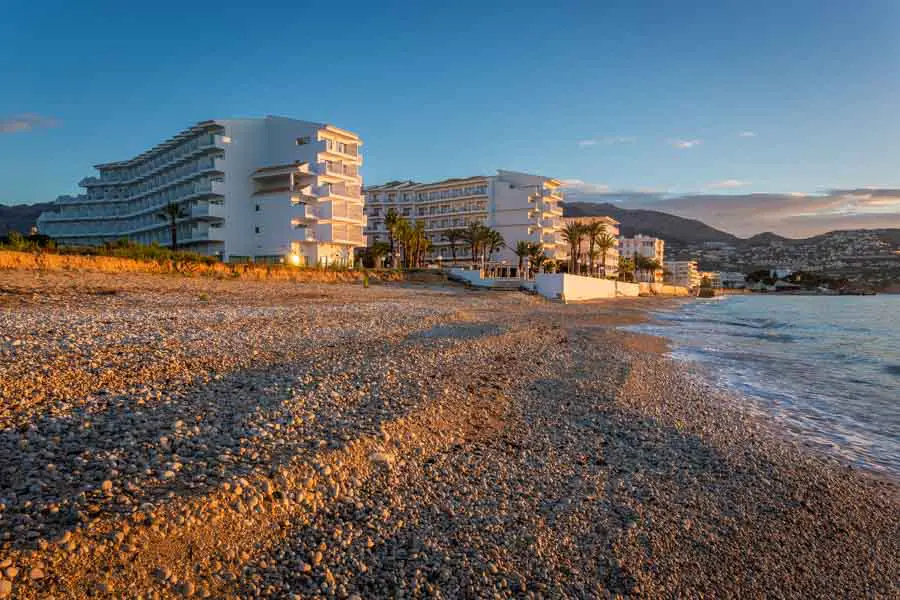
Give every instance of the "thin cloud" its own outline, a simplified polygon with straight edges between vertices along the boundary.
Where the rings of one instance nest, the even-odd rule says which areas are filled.
[[[737,135],[740,137],[745,138],[749,138],[756,137],[757,133],[754,131],[744,130],[746,131],[742,131]]]
[[[60,123],[55,119],[32,113],[26,113],[6,118],[0,119],[0,134],[28,132],[37,129],[57,126]]]
[[[706,185],[706,189],[732,189],[749,186],[753,183],[747,180],[729,179],[710,183]]]
[[[579,179],[568,179],[562,181],[564,188],[568,191],[572,191],[577,193],[598,194],[604,194],[609,192],[609,187],[607,184],[597,183],[589,183]]]
[[[689,149],[701,144],[703,140],[697,139],[684,140],[682,139],[672,139],[667,142],[675,148],[680,149]]]
[[[636,142],[637,138],[634,136],[605,136],[592,138],[579,141],[578,144],[581,147],[589,147],[601,144],[607,145],[620,144],[627,144]]]

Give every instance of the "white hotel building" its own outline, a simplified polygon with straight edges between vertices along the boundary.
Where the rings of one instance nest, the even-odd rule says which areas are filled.
[[[100,177],[88,177],[79,182],[86,192],[77,196],[61,196],[38,220],[39,230],[64,245],[97,245],[124,238],[143,244],[171,245],[170,223],[159,216],[168,203],[180,205],[184,217],[177,220],[178,248],[216,256],[231,262],[290,262],[296,264],[316,264],[352,261],[354,248],[364,245],[363,229],[365,225],[359,170],[361,140],[356,134],[325,124],[271,116],[263,118],[214,120],[200,122],[130,160],[95,165]]]
[[[659,264],[664,266],[664,254],[665,244],[664,240],[646,235],[639,234],[631,238],[619,237],[619,249],[621,256],[628,258],[634,257],[636,255],[657,260]],[[658,283],[663,281],[664,269],[659,269],[653,275],[653,281]]]
[[[513,251],[518,241],[541,243],[548,257],[559,258],[565,255],[565,245],[560,237],[562,223],[561,182],[551,178],[510,171],[498,170],[496,176],[478,176],[460,179],[450,179],[433,183],[395,182],[367,188],[365,192],[368,227],[366,231],[370,245],[376,241],[388,241],[385,216],[390,209],[414,223],[424,219],[426,232],[432,244],[428,260],[452,261],[450,243],[443,237],[447,230],[464,228],[474,222],[481,223],[500,232],[506,245],[493,259],[516,264],[518,260]],[[470,260],[470,250],[464,243],[458,242],[456,250],[457,261]]]

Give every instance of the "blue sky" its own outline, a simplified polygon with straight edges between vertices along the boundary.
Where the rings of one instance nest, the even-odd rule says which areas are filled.
[[[76,190],[75,184],[96,163],[134,155],[194,122],[208,118],[276,114],[329,122],[361,133],[366,143],[365,182],[412,178],[422,180],[493,172],[497,167],[531,171],[567,179],[585,193],[613,190],[652,190],[667,193],[819,192],[830,188],[899,187],[897,99],[900,95],[900,2],[884,0],[634,2],[405,2],[298,4],[294,2],[219,3],[25,2],[6,0],[0,32],[0,203],[45,201]]]

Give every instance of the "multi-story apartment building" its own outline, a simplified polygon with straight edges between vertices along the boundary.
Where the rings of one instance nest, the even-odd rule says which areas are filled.
[[[722,288],[723,284],[720,272],[700,272],[700,283],[701,285],[705,279],[709,282],[709,286],[713,288]]]
[[[701,278],[698,268],[697,261],[689,260],[687,261],[671,261],[667,264],[667,268],[669,280],[672,284],[689,288],[695,288],[700,286]]]
[[[631,238],[619,237],[619,250],[621,255],[627,257],[641,256],[658,261],[660,265],[664,265],[664,256],[665,242],[661,239],[649,236],[638,234]],[[663,281],[664,269],[660,268],[653,273],[653,281],[658,283]]]
[[[584,224],[599,222],[603,224],[607,234],[613,237],[616,241],[616,246],[607,251],[605,265],[600,264],[603,260],[602,256],[598,253],[595,263],[602,274],[612,277],[616,276],[618,272],[618,265],[620,253],[620,249],[618,245],[619,235],[619,222],[612,218],[607,216],[586,216],[584,217],[567,217],[563,219],[564,223],[578,222]],[[583,263],[588,264],[589,260],[590,244],[590,240],[585,236],[582,240],[580,246],[580,253]],[[570,251],[569,246],[564,243],[563,248],[567,258]],[[599,252],[596,248],[594,252]]]
[[[365,219],[359,171],[361,139],[355,134],[331,125],[270,116],[266,118],[205,120],[129,160],[96,165],[100,177],[88,177],[79,182],[86,192],[77,196],[62,196],[37,220],[41,232],[66,245],[97,245],[124,238],[143,244],[171,245],[170,225],[161,214],[170,203],[181,208],[176,222],[178,247],[235,262],[253,261],[310,264],[352,261],[354,248],[364,245],[363,230]]]
[[[565,249],[559,234],[562,216],[560,182],[555,179],[510,171],[498,170],[497,175],[452,179],[432,183],[392,182],[367,188],[365,192],[368,223],[367,233],[369,243],[388,240],[385,217],[390,209],[413,222],[424,219],[426,232],[432,244],[428,259],[443,262],[452,262],[451,244],[445,237],[448,230],[464,228],[476,221],[499,231],[507,245],[493,259],[515,263],[517,259],[513,251],[518,241],[527,241],[542,244],[547,255],[555,259],[565,254]],[[454,248],[458,262],[471,259],[469,248],[459,241]]]

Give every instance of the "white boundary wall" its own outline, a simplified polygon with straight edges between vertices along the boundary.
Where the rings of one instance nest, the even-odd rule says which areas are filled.
[[[638,284],[621,282],[604,279],[579,276],[567,274],[539,274],[536,278],[536,289],[541,296],[551,299],[562,299],[566,302],[618,297],[622,296],[635,297],[639,296],[640,288]]]

